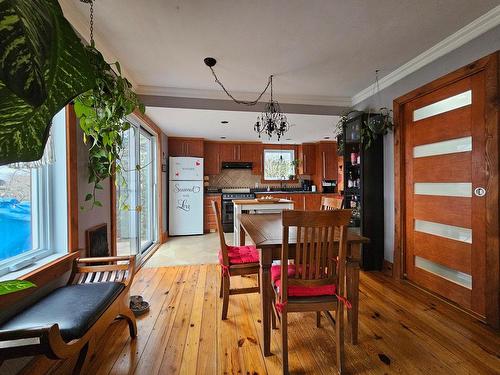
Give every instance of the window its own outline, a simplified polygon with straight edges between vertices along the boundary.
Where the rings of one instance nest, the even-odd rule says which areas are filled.
[[[67,250],[66,147],[66,123],[65,108],[54,117],[51,131],[52,143],[52,159],[49,164],[34,168],[21,164],[0,166],[0,235],[2,239],[0,243],[0,279],[15,278],[30,271],[29,267],[38,266],[42,262],[51,260]]]
[[[287,180],[295,178],[295,154],[294,150],[264,150],[264,180]]]

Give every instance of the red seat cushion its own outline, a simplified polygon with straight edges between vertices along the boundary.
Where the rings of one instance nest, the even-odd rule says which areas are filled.
[[[259,263],[259,255],[258,251],[256,247],[252,245],[246,246],[227,246],[229,262],[230,265],[233,264]],[[219,250],[219,263],[223,264],[222,252]]]
[[[310,286],[304,286],[288,285],[288,296],[293,297],[324,296],[331,295],[335,295],[336,291],[336,285],[333,284],[329,285],[325,285],[309,287]],[[276,265],[271,267],[271,276],[273,284],[278,288],[280,288],[281,282],[281,265]],[[288,278],[295,276],[295,265],[288,265]]]

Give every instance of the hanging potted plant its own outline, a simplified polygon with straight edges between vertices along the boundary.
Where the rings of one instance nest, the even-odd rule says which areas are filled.
[[[127,117],[137,108],[141,113],[145,113],[145,108],[133,90],[130,82],[123,76],[118,62],[111,64],[107,63],[102,55],[95,47],[93,36],[93,1],[90,0],[90,45],[87,49],[95,76],[95,84],[93,88],[78,96],[74,101],[74,108],[82,130],[84,143],[88,145],[89,154],[88,165],[88,181],[92,186],[92,190],[86,194],[85,201],[90,203],[90,208],[103,206],[101,202],[96,199],[96,191],[102,189],[101,181],[107,178],[115,178],[115,183],[125,187],[126,183],[125,177],[117,178],[121,176],[122,168],[120,161],[123,147],[123,135],[130,127]],[[140,169],[139,164],[135,168]]]

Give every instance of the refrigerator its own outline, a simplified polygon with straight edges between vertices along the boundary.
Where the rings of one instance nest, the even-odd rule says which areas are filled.
[[[204,169],[203,164],[203,158],[189,157],[169,157],[169,236],[192,235],[203,234],[203,211],[204,207],[203,202],[203,173]]]

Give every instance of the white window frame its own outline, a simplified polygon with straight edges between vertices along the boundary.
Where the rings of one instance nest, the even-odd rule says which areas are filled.
[[[294,166],[293,172],[286,176],[275,178],[275,176],[267,176],[266,173],[266,154],[291,154],[291,160],[294,161],[295,159],[295,150],[293,149],[264,149],[263,160],[263,177],[265,181],[287,181],[289,180],[289,176],[293,174],[295,177],[296,173],[295,168]]]
[[[63,121],[57,124],[58,135],[53,132],[56,162],[52,165],[32,169],[31,174],[31,220],[33,249],[9,258],[0,261],[0,280],[19,277],[52,260],[67,253],[67,195],[63,201],[54,189],[55,184],[64,184],[65,192],[67,181],[65,172],[63,179],[58,172],[63,168],[66,172],[66,126],[65,109],[54,117],[62,116],[56,121]],[[57,228],[56,221],[56,215],[62,215],[64,208],[65,228]],[[59,208],[56,213],[56,204]]]

